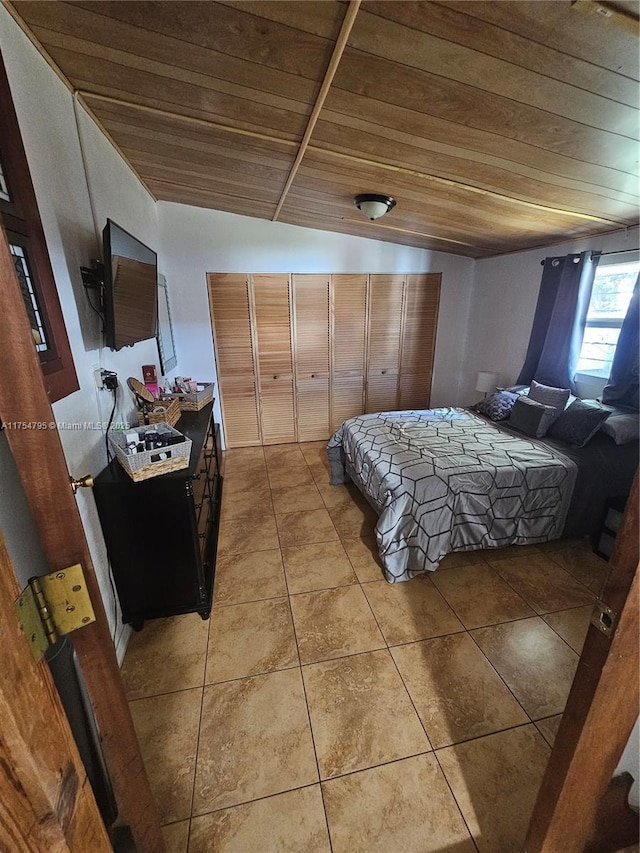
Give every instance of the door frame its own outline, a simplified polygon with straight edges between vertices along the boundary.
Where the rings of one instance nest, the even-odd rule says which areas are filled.
[[[128,704],[104,607],[76,500],[71,488],[68,469],[31,333],[24,304],[4,231],[0,240],[0,354],[3,376],[0,386],[0,420],[14,427],[6,429],[7,437],[50,571],[60,570],[77,563],[82,565],[97,621],[74,632],[71,638],[83,675],[97,724],[118,810],[118,824],[128,824],[138,850],[145,853],[162,853],[165,849],[157,809],[153,799]]]
[[[617,765],[638,717],[639,697],[639,601],[640,595],[638,474],[637,470],[610,561],[608,574],[598,599],[618,613],[612,634],[608,636],[592,623],[589,627],[576,673],[533,812],[525,846],[526,853],[583,853],[587,844],[595,845],[592,849],[609,849],[598,845],[598,810],[609,788]]]

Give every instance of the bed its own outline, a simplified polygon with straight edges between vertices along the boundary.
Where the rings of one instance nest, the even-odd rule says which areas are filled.
[[[574,448],[560,440],[532,438],[466,409],[449,407],[426,410],[365,414],[346,421],[331,438],[327,446],[333,485],[353,481],[379,515],[375,532],[386,579],[390,582],[405,581],[422,572],[436,570],[441,559],[450,552],[542,543],[565,536],[595,535],[608,500],[628,493],[638,461],[638,444],[617,446],[607,435],[597,435],[583,448]]]

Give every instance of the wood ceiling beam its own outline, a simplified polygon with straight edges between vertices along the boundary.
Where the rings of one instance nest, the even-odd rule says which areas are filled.
[[[276,221],[307,149],[312,134],[314,130],[343,54],[357,14],[360,7],[361,0],[350,0],[328,67],[302,139],[300,146],[272,218],[272,221]]]

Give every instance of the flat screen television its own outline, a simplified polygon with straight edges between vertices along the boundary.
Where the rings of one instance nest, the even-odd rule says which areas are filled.
[[[108,218],[103,234],[103,249],[105,270],[103,304],[105,319],[105,344],[115,351],[156,336],[157,330],[157,259],[156,253]]]

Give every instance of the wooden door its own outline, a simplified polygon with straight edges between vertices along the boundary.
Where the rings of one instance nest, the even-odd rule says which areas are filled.
[[[603,813],[600,806],[611,783],[612,776],[638,716],[639,698],[639,612],[640,608],[638,472],[635,479],[609,564],[609,572],[599,596],[600,600],[611,609],[598,622],[611,627],[607,634],[592,623],[589,627],[576,673],[533,813],[525,846],[526,853],[585,853],[607,853],[632,843],[622,837],[616,838],[616,826],[611,827],[611,816]],[[607,845],[600,834],[607,823],[610,834]]]
[[[300,442],[327,439],[330,435],[329,416],[329,293],[330,280],[328,275],[297,275],[293,277],[294,323],[295,335],[295,358],[298,438]]]
[[[13,603],[20,592],[9,556],[0,530],[0,622],[2,626],[3,662],[0,668],[0,715],[2,730],[0,741],[0,836],[0,850],[15,853],[22,851],[96,851],[111,851],[111,846],[51,675],[45,661],[36,664],[20,629]]]
[[[5,238],[0,237],[0,352],[4,381],[0,382],[0,415],[4,423],[41,424],[41,428],[7,429],[7,437],[40,540],[43,552],[52,572],[80,562],[97,620],[70,635],[101,737],[101,743],[118,808],[118,822],[130,827],[138,851],[161,853],[165,848],[156,807],[149,787],[79,511],[69,483],[69,474],[33,341],[22,296]],[[10,576],[6,561],[0,568],[2,574],[0,632],[3,642],[1,731],[2,765],[0,769],[0,831],[11,834],[8,850],[27,851],[102,850],[104,835],[86,795],[85,777],[65,733],[60,731],[58,705],[50,682],[39,667],[34,678],[42,681],[42,688],[32,693],[26,682],[29,667],[20,665],[10,639],[16,627],[7,613],[15,588],[5,586]],[[38,727],[44,718],[63,738],[57,746],[41,742],[55,740],[54,732]],[[49,816],[51,826],[36,826],[34,815]],[[51,843],[38,843],[38,832],[52,831]],[[67,847],[56,836],[55,822],[59,822]]]
[[[365,412],[397,410],[398,406],[398,383],[403,314],[403,304],[405,280],[403,275],[370,275],[369,296],[368,343]]]
[[[262,443],[266,445],[296,441],[296,433],[290,303],[290,283],[288,274],[251,275],[253,299],[253,312],[256,342]]]
[[[255,373],[255,347],[251,321],[249,280],[246,274],[208,274],[207,276],[221,404],[225,437],[227,447],[237,447],[261,444],[258,408],[258,390]]]
[[[332,431],[337,430],[346,419],[359,415],[364,411],[364,400],[366,365],[367,295],[367,274],[356,275],[333,275],[331,282],[331,414],[330,426]]]
[[[403,410],[408,409],[424,409],[429,407],[438,314],[441,274],[422,274],[406,276],[400,370],[399,408]]]

